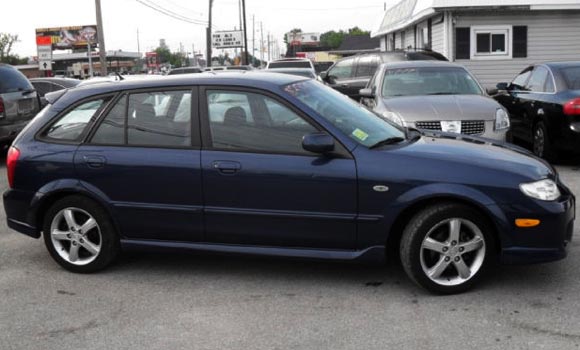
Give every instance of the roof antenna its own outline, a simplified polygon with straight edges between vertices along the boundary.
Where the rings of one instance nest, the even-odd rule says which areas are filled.
[[[117,71],[115,72],[117,76],[119,79],[119,81],[122,81],[126,79]]]

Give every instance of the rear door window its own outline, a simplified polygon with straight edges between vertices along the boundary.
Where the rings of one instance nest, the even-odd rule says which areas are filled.
[[[545,92],[545,88],[546,82],[549,76],[548,70],[543,67],[539,66],[534,69],[532,74],[526,86],[527,90],[535,92]]]
[[[130,94],[119,99],[101,123],[95,132],[91,141],[92,143],[113,145],[124,144],[139,146],[186,147],[191,145],[191,91],[171,91],[138,93]]]

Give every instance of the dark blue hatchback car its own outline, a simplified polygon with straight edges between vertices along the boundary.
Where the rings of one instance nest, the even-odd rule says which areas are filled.
[[[575,199],[550,165],[521,149],[483,139],[451,134],[424,134],[412,129],[403,129],[384,120],[339,93],[315,81],[292,76],[251,72],[247,73],[203,74],[150,80],[102,83],[48,95],[49,104],[19,135],[8,152],[7,165],[10,188],[3,196],[9,227],[37,239],[43,234],[49,253],[62,267],[75,272],[94,272],[110,264],[123,247],[166,247],[208,251],[343,260],[383,260],[387,254],[399,255],[407,275],[418,284],[435,293],[456,293],[471,287],[495,261],[514,263],[544,262],[564,258],[573,229]]]

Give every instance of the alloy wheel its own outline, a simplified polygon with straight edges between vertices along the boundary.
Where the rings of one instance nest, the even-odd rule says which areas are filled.
[[[51,223],[50,230],[50,237],[55,250],[63,259],[72,264],[81,266],[89,264],[97,258],[101,250],[102,242],[102,237],[100,228],[95,218],[85,211],[81,209],[72,207],[68,207],[61,210],[55,215]]]
[[[464,283],[476,275],[483,265],[486,249],[485,239],[480,229],[472,222],[463,218],[452,218],[440,222],[430,229],[421,244],[420,259],[421,266],[426,276],[433,282],[443,286],[456,286]]]

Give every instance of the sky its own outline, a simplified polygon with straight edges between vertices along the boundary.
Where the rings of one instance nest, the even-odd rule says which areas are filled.
[[[186,52],[205,52],[205,31],[206,25],[189,23],[169,17],[146,6],[143,2],[155,5],[180,15],[193,22],[207,22],[209,4],[209,0],[101,0],[104,27],[105,45],[107,50],[139,51],[146,52],[159,46],[159,39],[165,39],[167,44],[172,51],[178,51],[181,44]],[[290,1],[246,0],[248,43],[250,51],[252,46],[252,18],[255,18],[255,46],[259,47],[260,23],[262,23],[265,41],[269,31],[284,51],[283,34],[294,28],[300,28],[305,32],[324,32],[330,30],[346,29],[356,26],[371,31],[382,18],[384,6],[391,6],[399,0],[382,1],[364,0],[357,1],[335,0],[294,0]],[[0,32],[19,35],[19,41],[13,48],[12,52],[22,57],[36,56],[35,28],[55,27],[96,24],[95,0],[52,0],[46,2],[10,1],[3,5]],[[238,0],[214,0],[213,11],[214,30],[232,30],[239,25]]]

